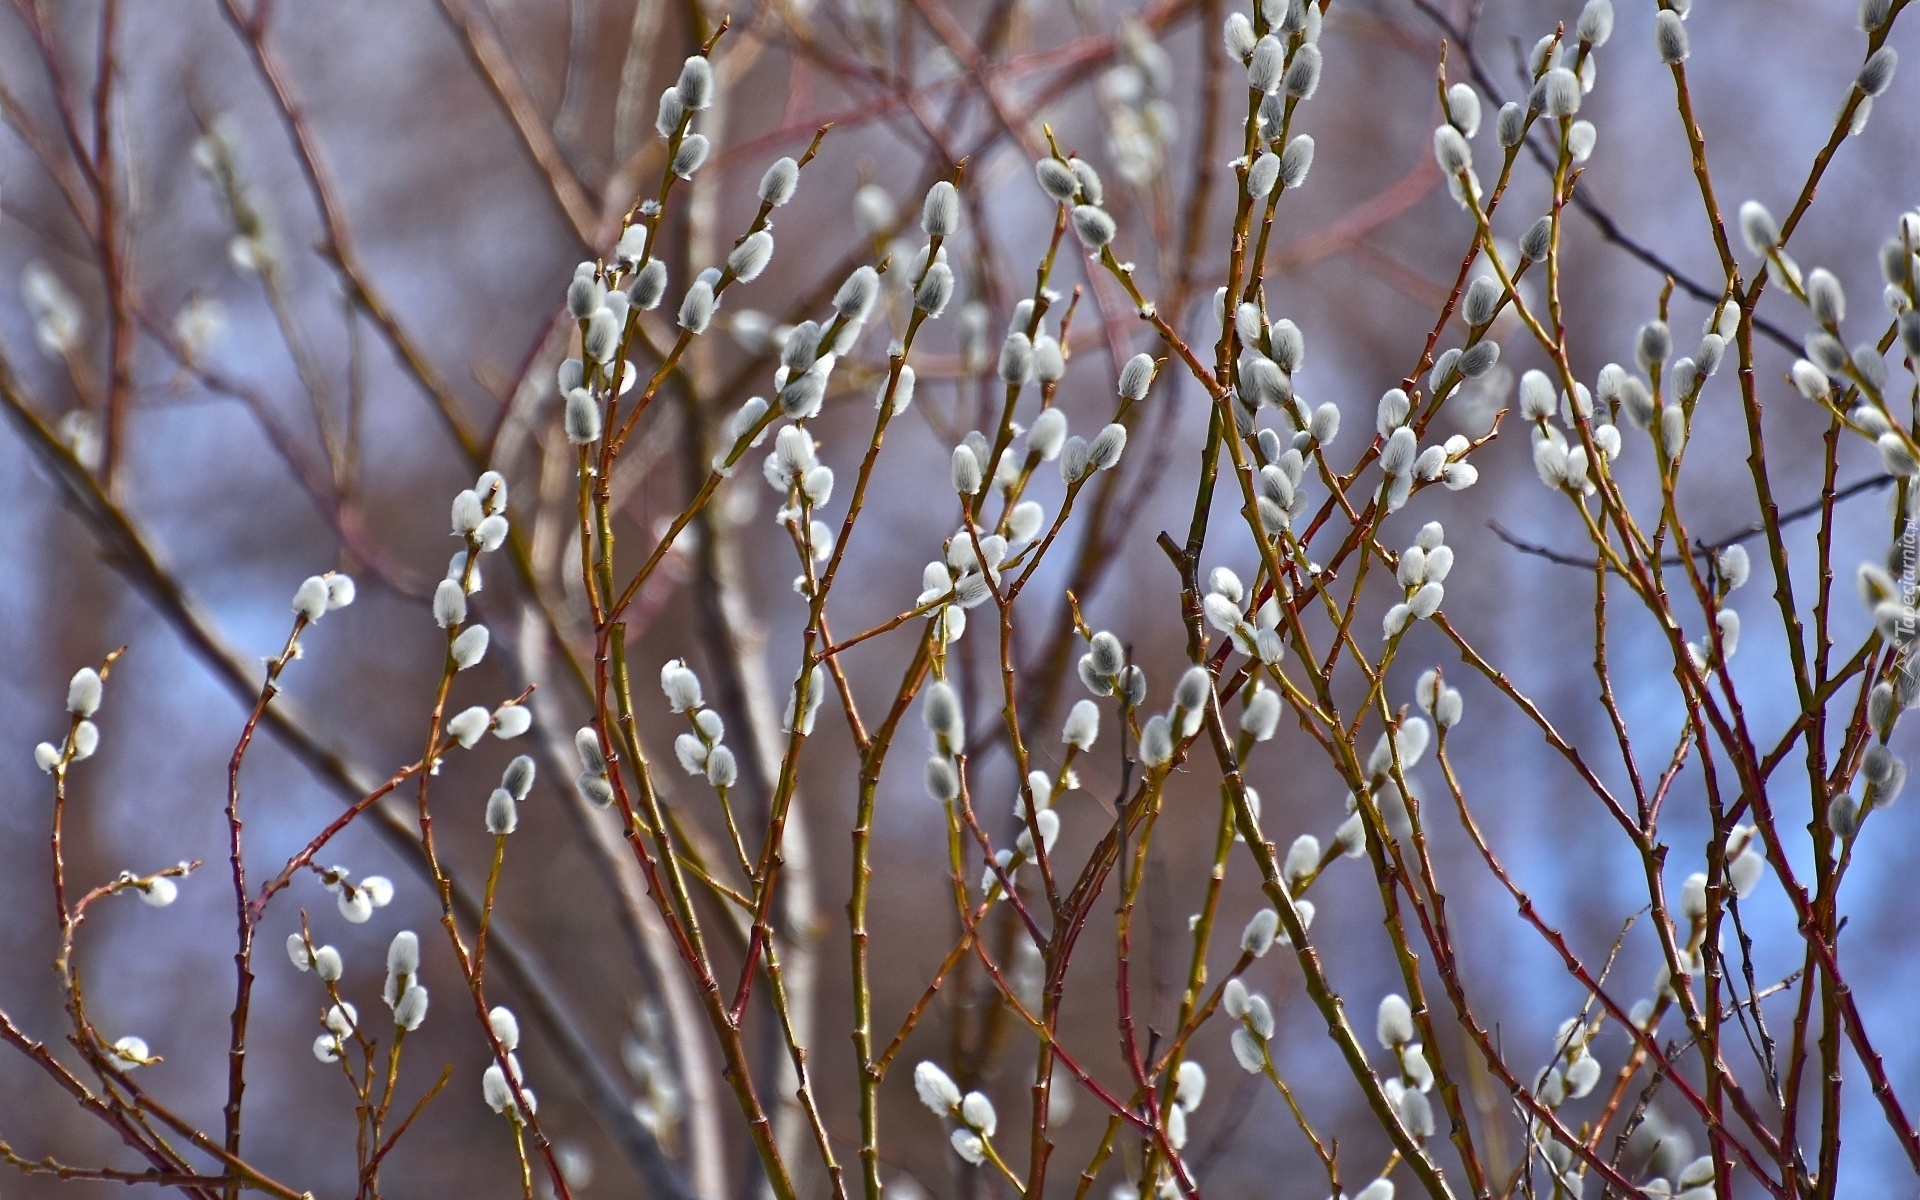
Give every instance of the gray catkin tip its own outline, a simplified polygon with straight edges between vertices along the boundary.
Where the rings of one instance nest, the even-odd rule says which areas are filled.
[[[1527,117],[1526,112],[1520,103],[1510,101],[1503,105],[1496,118],[1496,137],[1502,147],[1510,148],[1519,144],[1525,133]]]
[[[1663,63],[1673,66],[1683,62],[1690,56],[1689,36],[1685,25],[1679,14],[1669,9],[1656,13],[1654,27],[1656,49]]]
[[[758,195],[763,203],[776,207],[784,205],[791,199],[796,189],[799,171],[796,161],[788,156],[777,160],[768,167],[759,184]]]

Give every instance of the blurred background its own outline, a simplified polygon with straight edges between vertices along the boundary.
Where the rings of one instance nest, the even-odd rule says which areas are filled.
[[[616,477],[623,554],[642,555],[696,484],[712,430],[748,395],[770,391],[777,327],[813,315],[855,264],[878,260],[930,184],[966,157],[960,297],[920,340],[918,400],[891,436],[829,615],[839,638],[908,609],[956,516],[945,488],[946,452],[990,407],[994,355],[1014,303],[1029,292],[1053,214],[1030,166],[1043,127],[1097,164],[1120,237],[1161,311],[1210,344],[1212,290],[1223,280],[1239,136],[1241,75],[1220,46],[1223,0],[18,0],[0,17],[0,349],[11,371],[10,421],[0,435],[0,1005],[20,1027],[57,1044],[66,1025],[50,964],[49,784],[30,746],[58,734],[65,679],[125,644],[101,714],[102,750],[76,771],[66,859],[84,884],[200,858],[172,908],[101,906],[80,938],[90,1011],[108,1037],[138,1034],[166,1059],[141,1081],[194,1120],[217,1124],[232,990],[232,896],[224,864],[226,767],[246,712],[236,685],[284,636],[304,576],[351,573],[360,601],[308,635],[284,681],[297,728],[269,730],[254,744],[242,778],[250,863],[269,874],[340,808],[419,753],[444,644],[426,609],[445,554],[450,496],[494,466],[510,483],[526,570],[494,561],[476,604],[495,635],[483,667],[459,678],[455,703],[493,705],[537,683],[541,777],[507,855],[499,909],[520,972],[489,971],[491,997],[521,1011],[544,1123],[585,1196],[652,1194],[633,1147],[649,1139],[702,1200],[760,1194],[741,1124],[616,826],[584,809],[559,770],[587,712],[568,662],[587,645],[571,509],[574,460],[558,428],[565,286],[576,262],[604,255],[664,164],[652,117],[660,91],[723,17],[713,159],[678,193],[661,247],[670,295],[721,257],[754,212],[759,173],[833,123],[794,200],[775,216],[776,255],[762,278],[734,290]],[[1267,304],[1308,339],[1298,387],[1346,416],[1337,459],[1359,451],[1377,398],[1416,364],[1472,239],[1431,162],[1435,74],[1446,30],[1449,79],[1474,79],[1488,104],[1522,93],[1526,49],[1579,11],[1576,0],[1336,0],[1324,23],[1325,77],[1295,119],[1318,142],[1308,185],[1279,206]],[[397,896],[366,925],[349,926],[310,877],[277,899],[264,928],[250,1044],[249,1157],[276,1176],[330,1196],[353,1188],[351,1094],[310,1052],[322,999],[277,949],[307,911],[364,1012],[377,1009],[382,955],[395,929],[412,928],[436,1008],[409,1043],[403,1102],[452,1064],[449,1087],[387,1162],[395,1195],[513,1196],[519,1190],[505,1123],[480,1102],[486,1060],[416,863],[393,836],[356,826],[323,856],[356,876],[387,875]],[[1024,709],[1043,764],[1079,686],[1066,670],[1066,592],[1134,647],[1160,697],[1183,663],[1176,578],[1153,538],[1186,527],[1207,415],[1204,395],[1165,370],[1099,503],[1070,529],[1017,621]],[[1524,436],[1508,431],[1479,457],[1482,481],[1467,492],[1427,494],[1388,523],[1386,541],[1408,543],[1424,520],[1444,520],[1459,565],[1447,612],[1614,784],[1624,777],[1593,693],[1591,574],[1516,550],[1489,527],[1579,553],[1580,529],[1565,504],[1545,503]],[[647,745],[661,762],[677,729],[650,680],[662,661],[684,656],[745,745],[776,732],[781,692],[791,681],[805,617],[775,499],[743,470],[642,596],[630,634]],[[1409,704],[1418,672],[1434,664],[1466,693],[1467,719],[1451,736],[1481,827],[1549,918],[1591,963],[1645,906],[1636,856],[1536,730],[1424,626],[1408,640],[1389,692]],[[1853,0],[1708,0],[1691,16],[1693,95],[1722,204],[1752,197],[1785,213],[1863,55]],[[807,752],[781,919],[828,1129],[847,1162],[859,1142],[849,1032],[845,906],[857,763],[832,704]],[[1626,0],[1581,113],[1600,131],[1580,186],[1644,252],[1718,289],[1671,85],[1652,45],[1652,3]],[[886,1085],[884,1176],[901,1197],[993,1195],[1003,1189],[947,1150],[943,1130],[911,1097],[911,1062],[931,1057],[1014,1113],[1024,1111],[1032,1045],[964,969],[943,991]],[[924,797],[917,740],[885,775],[875,833],[874,978],[881,1037],[890,1037],[956,934],[939,809]],[[1552,954],[1516,918],[1443,803],[1429,822],[1456,929],[1468,930],[1464,980],[1488,1025],[1527,1075],[1583,997]],[[1920,197],[1913,80],[1903,75],[1822,181],[1792,250],[1846,284],[1855,323],[1877,336],[1875,249]],[[1895,1083],[1920,1083],[1912,804],[1875,817],[1843,906],[1850,979]],[[1213,1076],[1187,1159],[1210,1197],[1320,1196],[1316,1160],[1266,1083],[1240,1073],[1223,1028],[1194,1042]],[[1135,934],[1136,1005],[1148,1027],[1166,1029],[1185,983],[1187,918],[1205,887],[1218,780],[1197,762],[1173,784]],[[1575,367],[1631,360],[1633,329],[1657,313],[1664,273],[1576,214],[1567,220],[1564,297]],[[1280,1067],[1359,1181],[1388,1153],[1284,954],[1248,976],[1275,1001]],[[1062,253],[1060,289],[1083,286],[1060,403],[1081,433],[1109,420],[1117,363],[1160,344],[1076,252]],[[1315,886],[1316,936],[1356,1019],[1398,984],[1362,863],[1339,863]],[[1694,533],[1733,535],[1756,518],[1730,370],[1706,386],[1681,495]],[[0,1054],[0,1133],[20,1154],[125,1164],[126,1152],[18,1054]],[[1300,832],[1327,839],[1344,815],[1344,791],[1296,730],[1260,748],[1247,768],[1283,847]],[[1660,631],[1618,603],[1610,626],[1622,705],[1643,753],[1662,761],[1681,730]],[[1822,419],[1782,376],[1794,353],[1761,337],[1757,375],[1780,502],[1803,504],[1818,491]],[[486,795],[518,744],[454,754],[433,784],[445,852],[463,882],[484,879]],[[1795,718],[1763,554],[1734,671],[1756,729],[1776,735]],[[1121,1080],[1104,908],[1074,969],[1067,1043],[1094,1069]],[[887,346],[877,316],[816,425],[824,456],[850,485]],[[1863,1088],[1845,1120],[1845,1188],[1909,1193],[1906,1162]],[[1118,739],[1109,734],[1083,770],[1056,855],[1078,862],[1121,782]],[[1492,379],[1449,405],[1444,432],[1484,433],[1527,366],[1544,365],[1522,330]],[[1707,825],[1697,777],[1683,774],[1663,824],[1672,886],[1701,866]],[[1792,914],[1776,890],[1746,907],[1763,988],[1797,966]],[[848,654],[862,706],[884,706],[913,648],[910,627]],[[1066,1196],[1105,1125],[1084,1096],[1059,1111],[1051,1190]],[[1885,492],[1843,505],[1837,570],[1886,553]],[[976,753],[972,787],[996,838],[1014,835],[1005,741]],[[958,682],[984,738],[998,711],[991,641],[961,643]],[[1648,993],[1659,951],[1640,923],[1625,938],[1613,975],[1623,1002]],[[1496,228],[1514,238],[1542,211],[1547,189],[1524,155]],[[1507,1137],[1488,1146],[1503,1171],[1520,1147],[1498,1084],[1469,1072],[1469,1098]],[[1252,575],[1252,548],[1224,503],[1204,562]],[[1243,856],[1228,876],[1223,925],[1235,930],[1259,905],[1255,873]],[[710,793],[658,773],[689,827],[717,834]],[[1777,802],[1807,859],[1805,780],[1781,768]],[[0,1176],[0,1196],[100,1193],[113,1186]],[[1684,351],[1708,314],[1677,289],[1670,322]],[[1793,341],[1805,324],[1770,291],[1760,311]],[[1865,445],[1845,445],[1843,484],[1878,473]],[[1839,595],[1845,654],[1868,627],[1850,594]],[[1802,595],[1812,583],[1811,525],[1795,526]],[[777,1043],[759,1045],[763,1093],[778,1089]],[[1022,970],[1003,905],[988,936]],[[1649,445],[1629,437],[1630,477],[1651,476]],[[1625,1056],[1610,1030],[1595,1044],[1610,1073]],[[526,1018],[538,986],[556,1024]],[[1445,800],[1431,759],[1415,785]],[[827,1194],[817,1170],[802,1172],[807,1195]]]

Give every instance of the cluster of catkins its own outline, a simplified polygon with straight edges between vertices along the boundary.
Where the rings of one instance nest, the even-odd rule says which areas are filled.
[[[674,659],[663,665],[660,678],[662,690],[673,713],[687,715],[692,730],[677,735],[674,745],[675,755],[682,768],[690,775],[703,778],[722,795],[737,782],[738,765],[732,749],[723,744],[725,725],[719,714],[705,705],[699,678],[682,660]]]
[[[507,485],[498,472],[488,470],[479,477],[474,488],[456,494],[451,509],[452,534],[464,543],[449,561],[446,577],[437,586],[431,603],[434,620],[448,635],[447,666],[454,671],[465,671],[482,661],[491,641],[488,627],[470,620],[468,597],[482,589],[479,555],[501,548],[510,531],[506,513]],[[520,703],[508,703],[492,711],[482,706],[472,706],[447,719],[446,734],[464,748],[472,748],[489,730],[502,740],[518,737],[530,728],[533,714]]]

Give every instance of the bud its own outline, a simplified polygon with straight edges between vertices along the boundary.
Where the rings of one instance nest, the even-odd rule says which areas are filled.
[[[690,56],[685,61],[678,81],[675,86],[680,98],[687,108],[698,111],[711,106],[714,90],[714,79],[710,63],[704,56]]]
[[[466,627],[454,638],[449,653],[456,670],[465,670],[477,664],[484,658],[490,639],[489,630],[483,625],[475,624]]]
[[[1502,148],[1510,148],[1519,145],[1526,132],[1527,113],[1519,103],[1510,101],[1503,105],[1496,117],[1496,137]]]
[[[1457,83],[1448,88],[1446,95],[1447,116],[1449,123],[1467,138],[1473,138],[1481,122],[1481,105],[1478,95],[1471,86],[1465,83]]]
[[[1088,250],[1099,250],[1111,243],[1117,231],[1113,218],[1101,209],[1089,204],[1081,204],[1072,210],[1071,218],[1076,235]]]
[[[923,720],[934,737],[935,745],[944,756],[953,757],[964,751],[964,720],[959,700],[953,688],[944,680],[937,680],[929,686],[923,712]]]
[[[1273,908],[1264,908],[1255,913],[1244,928],[1240,943],[1242,951],[1256,958],[1263,957],[1271,948],[1274,942],[1279,923],[1278,913]]]
[[[1593,47],[1603,46],[1610,38],[1614,21],[1614,12],[1611,0],[1588,0],[1576,23],[1575,32],[1578,40]]]
[[[704,280],[697,280],[684,295],[677,317],[677,322],[680,327],[695,335],[704,333],[709,326],[715,307],[716,299],[712,285]]]
[[[1124,365],[1120,373],[1118,385],[1118,394],[1125,401],[1136,402],[1145,398],[1155,375],[1155,363],[1150,355],[1142,353],[1134,356]],[[1124,443],[1124,432],[1121,439]]]
[[[485,811],[485,822],[489,833],[498,836],[511,835],[517,827],[517,805],[513,794],[504,788],[495,788],[490,795]]]
[[[1322,54],[1316,45],[1309,43],[1299,47],[1287,67],[1283,82],[1284,90],[1288,96],[1300,99],[1310,98],[1317,89],[1323,66]]]
[[[927,313],[930,319],[939,317],[951,299],[956,284],[951,268],[941,261],[929,265],[924,276],[915,291],[914,303],[917,308]]]
[[[1109,469],[1119,462],[1127,442],[1127,429],[1118,423],[1109,423],[1088,446],[1088,462],[1095,471]]]
[[[1472,162],[1471,150],[1464,136],[1451,125],[1442,125],[1435,129],[1433,140],[1435,158],[1444,174],[1451,176],[1456,176],[1470,167]]]
[[[1148,720],[1142,729],[1139,751],[1141,761],[1150,769],[1166,765],[1170,760],[1173,752],[1173,739],[1171,727],[1165,716],[1156,714]]]
[[[1276,35],[1268,34],[1260,39],[1253,49],[1249,60],[1247,76],[1249,89],[1263,93],[1272,93],[1280,86],[1285,70],[1285,45]]]
[[[1086,204],[1098,206],[1104,202],[1104,188],[1102,180],[1095,169],[1083,159],[1076,157],[1068,159],[1068,165],[1076,177],[1080,187],[1080,193]]]
[[[1897,52],[1890,46],[1883,46],[1867,59],[1856,78],[1855,87],[1868,98],[1879,96],[1889,87],[1894,74],[1898,59]]]
[[[1689,37],[1685,26],[1679,14],[1670,10],[1663,10],[1655,14],[1655,39],[1657,51],[1663,63],[1670,65],[1676,65],[1686,60],[1690,55]]]
[[[1544,109],[1547,115],[1557,119],[1570,117],[1579,111],[1581,92],[1579,81],[1572,71],[1563,67],[1555,67],[1545,75]]]
[[[769,263],[774,248],[772,234],[763,228],[747,236],[730,254],[727,261],[728,268],[739,281],[747,282],[757,278]]]
[[[433,615],[438,625],[443,628],[453,628],[465,622],[467,609],[466,594],[457,580],[447,579],[437,585],[433,600]]]
[[[564,427],[569,443],[576,446],[588,445],[598,441],[602,435],[601,414],[598,405],[591,394],[584,388],[575,387],[568,395],[565,408]]]
[[[1412,1041],[1415,1035],[1410,1008],[1406,999],[1396,994],[1390,994],[1383,998],[1377,1010],[1376,1033],[1381,1046],[1387,1049],[1393,1049]]]
[[[1289,190],[1303,185],[1314,160],[1315,142],[1309,134],[1299,134],[1291,139],[1281,154],[1279,168],[1281,185]]]
[[[791,157],[782,157],[770,165],[762,177],[758,189],[758,194],[763,204],[775,207],[783,206],[790,201],[796,189],[799,170],[797,163]]]
[[[1494,277],[1483,275],[1475,278],[1466,291],[1461,307],[1463,320],[1471,327],[1483,326],[1491,322],[1504,295],[1502,287]]]
[[[1272,689],[1263,689],[1252,696],[1247,702],[1240,723],[1242,732],[1257,742],[1263,742],[1270,739],[1276,731],[1281,714],[1281,702],[1278,692]]]
[[[983,479],[982,467],[972,450],[963,444],[954,448],[951,458],[951,482],[956,493],[964,497],[971,497],[979,492]]]
[[[683,179],[690,178],[706,160],[710,151],[710,142],[703,134],[693,133],[687,135],[680,144],[673,157],[670,167],[673,174]]]
[[[657,307],[664,293],[667,282],[667,271],[664,261],[655,259],[644,266],[636,275],[628,290],[630,304],[642,310],[649,311]]]
[[[487,731],[491,723],[491,714],[485,707],[475,706],[462,711],[446,723],[446,733],[464,748],[472,748]]]
[[[1825,268],[1816,268],[1807,275],[1805,285],[1808,307],[1816,322],[1823,326],[1831,327],[1836,326],[1843,321],[1845,312],[1845,299],[1843,290],[1837,278]]]
[[[950,237],[957,229],[960,217],[960,203],[957,190],[952,182],[942,180],[932,185],[925,198],[921,223],[923,231],[931,237]]]
[[[1002,345],[998,369],[1000,380],[1010,386],[1019,386],[1029,381],[1034,375],[1034,345],[1025,333],[1015,332],[1008,335]]]
[[[952,1114],[962,1104],[962,1096],[958,1088],[947,1074],[931,1062],[923,1061],[914,1070],[914,1082],[916,1093],[923,1104],[936,1115],[944,1117]]]
[[[1249,168],[1246,180],[1246,189],[1249,195],[1257,199],[1263,199],[1270,195],[1279,179],[1281,163],[1279,157],[1267,151],[1259,156]]]
[[[1778,224],[1766,207],[1757,201],[1749,200],[1740,205],[1738,218],[1743,238],[1750,249],[1757,254],[1764,254],[1778,245],[1780,236]]]
[[[1035,169],[1039,184],[1049,197],[1059,203],[1068,204],[1072,203],[1079,189],[1079,180],[1068,165],[1055,158],[1049,157],[1036,161]]]
[[[1100,720],[1098,706],[1090,699],[1081,699],[1075,703],[1070,711],[1064,726],[1062,736],[1063,743],[1083,752],[1091,749],[1098,736]]]

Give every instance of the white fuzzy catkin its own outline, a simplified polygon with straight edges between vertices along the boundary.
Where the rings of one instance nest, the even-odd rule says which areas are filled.
[[[1390,994],[1383,998],[1377,1011],[1376,1034],[1382,1048],[1393,1049],[1414,1040],[1414,1030],[1410,1008],[1405,998],[1397,994]]]
[[[466,627],[455,637],[450,647],[449,654],[456,670],[466,670],[482,661],[488,648],[490,637],[488,629],[482,625],[475,624]]]
[[[1091,749],[1098,737],[1100,720],[1098,706],[1090,699],[1081,699],[1074,704],[1063,727],[1062,742],[1083,752]]]
[[[568,394],[565,408],[564,421],[565,434],[570,444],[577,446],[589,445],[599,440],[602,432],[602,420],[598,404],[586,389],[576,387]]]
[[[1087,249],[1097,251],[1111,243],[1117,231],[1114,219],[1103,210],[1090,204],[1080,204],[1072,210],[1071,219],[1077,237]]]
[[[1446,94],[1446,109],[1449,123],[1468,139],[1474,137],[1481,122],[1482,111],[1478,94],[1468,83],[1456,83],[1449,87]]]
[[[1451,125],[1441,125],[1436,128],[1433,137],[1433,143],[1435,158],[1443,173],[1449,176],[1455,176],[1470,168],[1472,163],[1471,149],[1462,133]]]
[[[1127,442],[1127,432],[1126,427],[1114,422],[1104,427],[1088,446],[1088,463],[1095,470],[1109,470],[1119,462]]]
[[[931,237],[949,237],[957,230],[960,214],[960,203],[958,193],[953,183],[943,180],[935,183],[929,190],[924,200],[921,224],[923,231]]]
[[[1654,27],[1656,49],[1663,63],[1673,66],[1683,62],[1690,56],[1689,36],[1685,25],[1679,14],[1670,10],[1663,10],[1656,13]]]
[[[1258,41],[1250,55],[1247,74],[1249,89],[1263,93],[1273,93],[1281,84],[1286,67],[1286,52],[1284,43],[1275,35],[1267,34]]]
[[[1887,90],[1893,78],[1898,59],[1897,53],[1892,46],[1882,46],[1866,60],[1856,78],[1855,87],[1868,98],[1877,97]]]
[[[467,608],[466,594],[457,580],[447,579],[438,584],[433,598],[432,609],[436,623],[442,628],[453,628],[465,623]]]
[[[1315,140],[1308,134],[1299,134],[1291,139],[1280,156],[1280,182],[1284,189],[1295,189],[1303,185],[1313,163],[1315,150]]]
[[[710,142],[703,134],[693,133],[685,137],[674,154],[670,167],[673,174],[683,179],[690,178],[705,162],[710,152]]]
[[[927,267],[925,274],[915,291],[914,300],[915,306],[933,318],[940,316],[950,301],[955,287],[955,278],[950,267],[945,262],[935,262]]]
[[[962,1094],[951,1078],[934,1063],[923,1061],[916,1066],[913,1077],[916,1093],[923,1104],[936,1115],[944,1117],[952,1114],[962,1104]]]
[[[316,621],[328,610],[328,589],[326,580],[319,576],[310,576],[299,585],[293,598],[292,609],[297,616],[308,623]]]
[[[1079,180],[1069,166],[1057,159],[1049,157],[1037,161],[1035,167],[1038,182],[1047,195],[1058,203],[1072,203],[1079,190]]]
[[[736,278],[744,282],[751,281],[759,276],[770,262],[774,247],[771,233],[763,229],[747,236],[728,256],[727,265]]]
[[[66,708],[69,713],[84,718],[93,716],[101,703],[103,692],[103,680],[95,669],[88,667],[79,670],[70,679],[67,693]]]
[[[511,835],[517,827],[517,804],[512,793],[504,788],[496,788],[490,793],[485,812],[485,822],[489,833],[498,836]]]
[[[491,723],[491,714],[485,707],[473,706],[457,714],[446,723],[446,733],[464,748],[472,748],[487,731]]]
[[[1156,714],[1147,721],[1141,731],[1139,751],[1141,761],[1151,769],[1166,765],[1171,759],[1173,751],[1172,729],[1166,717]]]
[[[758,188],[758,196],[764,204],[774,207],[782,206],[790,201],[797,187],[799,169],[795,160],[789,157],[782,157],[771,164],[763,175]]]

